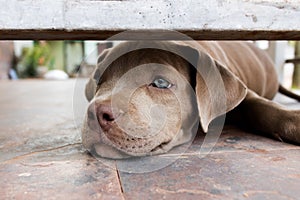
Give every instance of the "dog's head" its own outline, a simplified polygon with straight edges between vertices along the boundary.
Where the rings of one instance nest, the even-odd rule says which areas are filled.
[[[83,145],[89,150],[102,157],[117,158],[125,158],[131,156],[140,156],[164,153],[176,146],[192,140],[192,130],[197,124],[195,119],[200,117],[201,128],[206,132],[211,121],[220,115],[224,114],[238,105],[246,95],[246,87],[224,66],[214,60],[200,49],[188,44],[172,42],[156,42],[148,43],[146,48],[139,42],[125,42],[111,49],[105,50],[99,57],[97,66],[86,86],[86,96],[90,103],[88,107],[82,131]],[[213,72],[219,72],[225,93],[219,92],[220,88],[214,82]],[[208,85],[212,85],[213,89],[209,89]]]

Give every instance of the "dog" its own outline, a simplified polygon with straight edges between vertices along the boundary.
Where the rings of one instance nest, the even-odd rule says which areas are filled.
[[[96,67],[86,86],[85,94],[89,104],[83,124],[82,131],[82,141],[85,148],[101,157],[117,159],[126,158],[133,156],[145,156],[166,153],[175,147],[188,142],[192,139],[192,130],[199,125],[194,120],[199,118],[201,132],[207,133],[213,121],[226,114],[226,118],[240,126],[283,141],[300,144],[300,110],[288,110],[276,103],[271,101],[278,91],[299,101],[300,97],[284,88],[279,84],[274,66],[267,53],[256,47],[253,43],[236,41],[201,41],[197,42],[185,41],[129,41],[120,44],[103,52],[98,59]]]

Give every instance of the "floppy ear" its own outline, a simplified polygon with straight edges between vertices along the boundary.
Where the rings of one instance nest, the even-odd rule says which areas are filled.
[[[105,49],[100,55],[97,60],[97,64],[96,67],[88,81],[85,88],[85,95],[88,101],[91,101],[93,98],[96,92],[98,83],[100,78],[101,73],[100,69],[100,65],[101,63],[107,55],[110,49]]]
[[[198,51],[199,55],[197,66],[198,72],[196,76],[196,85],[195,89],[200,119],[201,125],[204,132],[208,132],[208,127],[212,120],[219,116],[224,114],[233,109],[240,104],[245,97],[247,93],[247,87],[240,81],[238,77],[231,72],[224,66],[205,53]]]

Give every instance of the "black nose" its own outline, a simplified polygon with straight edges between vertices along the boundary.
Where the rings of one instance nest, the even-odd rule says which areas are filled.
[[[97,117],[101,128],[105,131],[110,129],[111,127],[111,125],[114,120],[115,119],[110,105],[108,104],[100,104],[96,106]]]

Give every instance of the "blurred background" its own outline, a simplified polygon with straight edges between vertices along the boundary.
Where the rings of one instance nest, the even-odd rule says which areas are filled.
[[[0,41],[0,80],[35,79],[64,79],[73,78],[77,75],[81,77],[88,77],[93,70],[98,55],[105,49],[113,46],[114,42],[92,41],[82,41],[78,40],[70,41],[32,41],[28,40],[24,41],[17,40],[19,41]]]
[[[66,41],[32,41],[28,40],[24,41],[19,40],[15,41],[0,41],[0,80],[36,79],[48,79],[63,80],[76,77],[88,77],[93,70],[97,57],[104,49],[109,48],[117,44],[119,42],[95,41],[72,40]],[[300,41],[249,41],[254,43],[259,47],[267,51],[273,60],[281,83],[287,88],[291,88],[297,91],[300,87]]]

